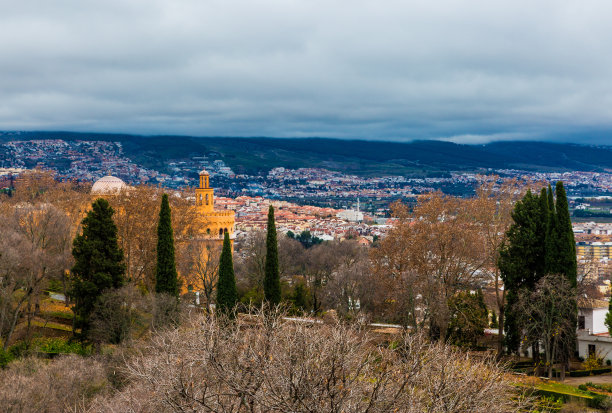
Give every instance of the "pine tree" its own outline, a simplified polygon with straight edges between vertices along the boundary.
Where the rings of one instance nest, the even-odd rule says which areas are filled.
[[[278,258],[278,252],[277,237],[274,216],[274,208],[271,206],[269,207],[266,246],[265,275],[264,278],[264,297],[266,302],[272,306],[278,305],[281,300],[281,292],[279,271]]]
[[[119,247],[117,241],[117,228],[112,218],[114,211],[105,199],[99,198],[92,205],[92,209],[82,221],[82,233],[74,239],[72,252],[75,262],[71,272],[71,287],[69,293],[75,304],[73,310],[75,315],[74,328],[81,328],[81,338],[86,338],[90,325],[90,316],[99,297],[108,290],[118,288],[123,285],[125,269],[123,262],[123,252]]]
[[[171,221],[171,212],[167,194],[163,194],[162,198],[157,231],[158,236],[157,249],[156,284],[155,288],[157,293],[164,293],[178,297],[179,292],[178,285],[178,279],[175,261],[174,239]]]
[[[232,255],[229,233],[225,232],[223,246],[220,258],[218,279],[217,284],[217,292],[216,307],[218,312],[231,316],[238,300]]]

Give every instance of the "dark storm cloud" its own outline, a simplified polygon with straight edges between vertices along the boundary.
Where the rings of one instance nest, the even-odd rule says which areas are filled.
[[[421,1],[214,0],[132,1],[107,0],[103,2],[57,0],[41,1],[3,2],[0,25],[0,129],[58,129],[231,136],[318,136],[398,139],[437,138],[463,142],[479,142],[498,139],[573,139],[578,135],[591,142],[606,141],[605,131],[612,130],[612,27],[608,22],[612,4],[604,1],[497,2],[487,1]]]

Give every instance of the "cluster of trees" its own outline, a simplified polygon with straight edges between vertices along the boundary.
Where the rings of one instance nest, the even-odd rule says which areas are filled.
[[[501,249],[498,263],[507,293],[507,303],[503,323],[506,336],[505,342],[509,351],[518,351],[521,343],[525,346],[531,345],[534,356],[537,360],[539,353],[539,342],[544,346],[545,364],[550,375],[554,362],[559,361],[562,365],[562,375],[575,347],[575,331],[577,323],[576,289],[577,285],[577,264],[574,237],[571,224],[566,194],[562,183],[558,181],[554,193],[550,186],[543,188],[538,196],[530,191],[516,204],[512,214],[513,223],[507,233],[507,238]]]
[[[462,199],[435,193],[423,196],[413,208],[397,202],[392,208],[397,223],[374,248],[365,248],[353,240],[321,242],[307,233],[277,236],[272,206],[269,210],[267,232],[254,232],[235,246],[234,255],[228,233],[219,251],[196,235],[198,221],[186,197],[169,197],[154,188],[141,187],[92,203],[87,189],[70,183],[55,183],[49,176],[24,176],[12,197],[0,203],[0,283],[0,333],[6,347],[17,324],[35,317],[42,291],[55,282],[73,302],[75,331],[92,342],[123,343],[130,346],[121,357],[128,365],[92,365],[100,387],[79,399],[92,410],[179,411],[189,410],[234,411],[518,411],[517,400],[496,365],[468,358],[451,345],[474,347],[490,322],[498,324],[508,350],[518,352],[521,342],[539,354],[538,342],[542,344],[549,373],[554,362],[567,363],[575,339],[577,268],[566,196],[561,183],[536,195],[515,181],[485,180],[474,198]],[[202,292],[208,309],[215,303],[217,317],[199,317],[186,321],[179,277]],[[377,340],[364,332],[363,323],[369,321],[393,322],[410,327],[388,347],[375,345]],[[326,325],[281,323],[281,307],[293,314],[321,314],[330,310],[355,323]],[[10,388],[11,381],[27,383],[55,374],[52,369],[39,365],[28,372],[18,364],[0,377],[3,387]],[[25,390],[3,400],[16,406],[30,393]],[[58,390],[48,393],[61,406],[71,402]],[[74,373],[67,385],[80,386],[86,378]],[[482,286],[493,286],[494,294],[486,301]],[[129,340],[137,329],[151,339]],[[257,313],[250,317],[236,317],[236,309]],[[82,363],[67,357],[56,364],[69,363]]]
[[[10,252],[26,248],[25,244],[3,236],[5,257],[14,256],[15,260],[4,260],[7,287],[2,292],[9,295],[18,289],[27,292],[19,305],[5,299],[0,319],[5,345],[13,322],[36,310],[36,297],[50,279],[58,280],[67,296],[72,284],[79,324],[81,307],[89,314],[94,303],[87,291],[100,295],[103,290],[129,284],[141,290],[178,295],[177,271],[183,282],[201,291],[208,307],[222,298],[221,308],[232,308],[237,302],[245,306],[284,302],[290,305],[294,313],[320,313],[332,309],[344,317],[361,316],[375,321],[392,322],[427,331],[431,338],[466,344],[467,331],[480,331],[487,325],[492,311],[510,349],[517,350],[522,337],[516,324],[514,307],[524,286],[532,290],[540,278],[549,273],[566,273],[572,287],[576,286],[576,263],[566,198],[562,185],[558,184],[556,206],[551,188],[539,196],[529,192],[520,200],[524,186],[512,181],[501,184],[495,179],[484,180],[475,198],[462,199],[437,193],[423,196],[414,208],[398,203],[392,209],[397,222],[387,236],[371,249],[362,247],[352,240],[321,242],[309,233],[276,237],[272,209],[267,233],[255,232],[236,244],[235,269],[231,253],[223,253],[196,236],[198,220],[189,202],[180,197],[166,197],[156,188],[138,187],[112,197],[106,206],[97,201],[92,210],[119,211],[106,217],[105,232],[113,222],[116,230],[115,266],[104,270],[111,274],[108,278],[94,276],[101,270],[94,265],[74,263],[73,280],[69,280],[64,269],[72,267],[71,240],[75,238],[75,249],[82,249],[81,241],[87,237],[80,221],[90,201],[86,189],[70,183],[57,183],[48,175],[27,175],[20,182],[13,197],[2,203],[3,224],[7,227],[6,234],[35,234],[47,244],[28,240],[30,251],[35,244],[41,259],[23,261],[24,253]],[[478,289],[486,285],[494,285],[495,302],[487,302],[489,310],[480,312]],[[81,273],[101,284],[96,286],[74,283]],[[37,276],[25,277],[19,265],[42,266],[29,272]],[[14,215],[38,217],[32,231],[24,225],[28,220]],[[150,219],[159,213],[160,220]]]
[[[397,218],[395,225],[371,252],[373,293],[376,297],[372,302],[374,313],[386,320],[409,326],[416,331],[425,330],[431,338],[460,343],[465,340],[464,333],[471,330],[482,333],[489,320],[488,311],[482,311],[478,290],[484,286],[493,286],[495,293],[495,302],[487,304],[498,314],[503,314],[505,295],[497,262],[500,248],[505,240],[505,234],[512,221],[510,214],[513,204],[522,192],[523,186],[515,181],[507,181],[500,185],[493,178],[482,183],[475,198],[462,199],[437,193],[433,193],[422,197],[413,209],[401,203],[394,205],[394,214]],[[456,328],[459,322],[464,324],[461,329]]]

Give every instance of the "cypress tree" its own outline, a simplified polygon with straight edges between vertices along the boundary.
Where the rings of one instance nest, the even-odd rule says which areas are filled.
[[[524,288],[533,288],[542,275],[545,256],[545,247],[542,236],[543,222],[542,224],[543,207],[539,196],[533,195],[529,190],[521,201],[517,202],[512,212],[513,223],[507,232],[507,239],[500,252],[498,264],[506,292],[507,303],[504,322],[505,338],[506,345],[510,351],[517,351],[520,343],[520,327],[517,320],[516,305],[520,291]]]
[[[552,215],[556,214],[555,213],[555,209],[554,196],[552,188],[550,184],[548,185],[547,194],[549,207],[549,211],[550,209]]]
[[[231,316],[238,300],[234,270],[229,233],[225,232],[223,246],[220,258],[219,269],[219,274],[217,284],[217,292],[216,307],[219,312]]]
[[[549,229],[550,227],[550,211],[547,193],[547,189],[545,187],[541,190],[539,198],[540,215],[537,221],[537,229],[536,229],[539,242],[541,247],[539,251],[540,255],[539,263],[536,276],[534,280],[534,286],[539,280],[539,279],[546,275],[548,270],[549,250],[548,245],[550,237]]]
[[[556,214],[554,233],[555,240],[556,258],[554,265],[551,272],[566,275],[572,287],[576,288],[577,282],[577,262],[574,236],[570,218],[568,202],[563,184],[560,180],[556,185]]]
[[[114,211],[105,199],[100,198],[94,201],[91,209],[82,221],[82,233],[74,239],[72,252],[75,262],[71,272],[71,286],[69,292],[70,297],[74,300],[74,329],[81,328],[81,338],[86,337],[90,324],[90,316],[98,299],[106,290],[118,288],[123,285],[125,269],[123,262],[123,252],[119,247],[117,241],[117,228],[112,218]]]
[[[264,297],[266,302],[272,306],[280,304],[281,299],[281,294],[279,270],[278,259],[278,252],[277,237],[274,216],[274,209],[270,204],[268,218],[266,245],[265,275],[264,278]]]
[[[556,215],[553,191],[551,185],[549,184],[547,189],[548,211],[548,224],[546,236],[545,250],[545,266],[547,275],[553,272],[555,266],[554,262],[556,258],[555,236],[555,231]]]
[[[179,293],[178,284],[178,279],[175,261],[174,239],[171,221],[171,211],[167,194],[163,194],[162,198],[157,231],[158,238],[157,247],[156,284],[155,288],[157,293],[164,293],[178,297]]]
[[[554,225],[555,260],[551,269],[551,273],[562,274],[566,276],[569,281],[572,288],[577,288],[577,260],[575,248],[575,240],[570,218],[568,201],[562,181],[558,181],[555,188],[556,196],[556,211]],[[575,329],[570,332],[570,335],[567,340],[563,340],[564,345],[560,352],[561,361],[567,364],[570,356],[576,348],[576,333]],[[573,310],[565,315],[571,325],[577,325],[577,315],[578,311],[577,304],[574,299],[575,304]]]

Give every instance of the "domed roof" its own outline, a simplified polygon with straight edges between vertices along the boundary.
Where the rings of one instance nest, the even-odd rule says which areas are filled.
[[[200,175],[209,175],[209,173],[204,169],[200,171],[199,174]]]
[[[106,176],[101,178],[94,183],[91,190],[91,194],[115,194],[127,188],[127,186],[124,181],[119,178],[112,176]]]

